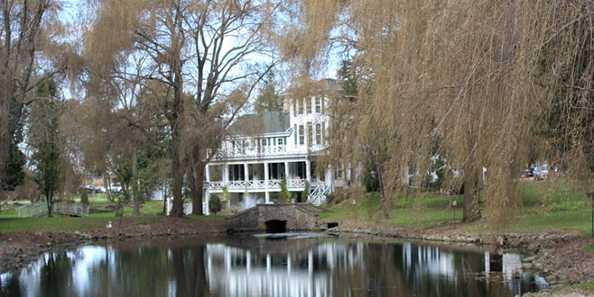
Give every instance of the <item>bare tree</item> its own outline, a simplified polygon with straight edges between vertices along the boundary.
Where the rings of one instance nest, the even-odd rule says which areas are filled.
[[[16,147],[23,139],[23,127],[26,114],[26,107],[30,102],[31,94],[35,89],[36,82],[40,81],[36,74],[37,67],[36,58],[40,50],[46,17],[49,11],[55,8],[56,3],[52,0],[26,1],[18,0],[2,0],[0,4],[0,63],[1,67],[0,74],[0,191],[5,188],[6,173],[10,147]]]
[[[216,148],[226,128],[245,103],[271,66],[257,67],[260,65],[247,61],[257,55],[263,60],[268,60],[265,30],[271,23],[270,15],[271,7],[268,1],[179,1],[131,1],[123,4],[118,1],[102,1],[99,17],[93,29],[95,44],[100,42],[102,36],[119,32],[125,37],[108,46],[107,57],[112,60],[123,52],[147,58],[140,72],[134,73],[137,80],[152,81],[164,87],[162,107],[169,126],[172,179],[171,191],[173,195],[172,216],[183,216],[182,187],[185,173],[191,189],[196,213],[202,213],[201,201],[206,153],[211,148]],[[120,69],[121,74],[128,69]]]

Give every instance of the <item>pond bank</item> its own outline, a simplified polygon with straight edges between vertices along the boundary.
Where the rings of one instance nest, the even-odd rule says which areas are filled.
[[[578,232],[564,231],[549,231],[537,233],[504,233],[496,235],[488,234],[475,234],[466,230],[467,224],[447,224],[423,228],[391,228],[383,226],[362,224],[357,222],[341,222],[338,227],[331,229],[332,233],[347,235],[358,234],[384,237],[453,243],[473,244],[487,246],[496,249],[517,249],[528,255],[523,264],[524,269],[528,271],[538,271],[543,274],[551,286],[551,290],[528,296],[558,297],[594,296],[594,292],[580,289],[580,284],[588,283],[594,281],[594,253],[587,251],[588,246],[594,244],[593,240]]]
[[[225,221],[221,219],[176,218],[164,217],[149,223],[136,221],[132,218],[125,218],[121,220],[115,219],[104,227],[72,232],[35,232],[31,231],[8,233],[0,233],[0,273],[16,271],[30,263],[41,255],[53,249],[73,247],[85,244],[100,243],[117,240],[123,240],[135,238],[175,237],[188,236],[210,236],[215,237],[225,233]]]

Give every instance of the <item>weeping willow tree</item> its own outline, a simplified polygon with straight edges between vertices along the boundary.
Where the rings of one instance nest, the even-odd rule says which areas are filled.
[[[292,2],[289,6],[295,17],[287,36],[299,44],[281,40],[287,57],[297,64],[300,76],[316,75],[320,70],[318,61],[326,58],[330,48],[342,47],[361,71],[355,103],[349,103],[351,112],[348,125],[334,123],[332,149],[360,162],[372,159],[379,178],[382,199],[386,216],[394,198],[403,191],[411,176],[424,172],[430,165],[431,156],[443,156],[453,171],[461,173],[462,179],[451,178],[448,182],[464,188],[464,221],[474,221],[485,215],[491,226],[503,226],[519,206],[516,184],[518,173],[527,162],[531,145],[536,143],[534,115],[545,115],[545,122],[563,127],[552,129],[554,133],[537,139],[556,144],[557,152],[579,151],[581,155],[591,155],[591,97],[590,55],[592,26],[588,21],[592,15],[587,1],[493,1],[381,0],[375,1],[303,0]],[[334,108],[344,108],[344,101]],[[347,145],[354,149],[345,151]]]

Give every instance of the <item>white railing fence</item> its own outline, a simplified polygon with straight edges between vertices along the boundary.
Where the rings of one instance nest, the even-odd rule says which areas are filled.
[[[308,197],[308,203],[310,203],[314,205],[319,206],[323,204],[327,201],[327,197],[328,195],[331,191],[331,187],[325,184],[315,184]]]
[[[57,215],[84,216],[89,216],[89,206],[79,203],[73,203],[59,202],[53,204],[53,213]],[[22,218],[36,217],[47,216],[48,214],[47,204],[44,202],[38,202],[16,208],[17,217]]]
[[[209,182],[205,182],[207,190],[212,191],[222,191],[226,186],[228,190],[262,190],[266,189],[273,190],[279,190],[281,185],[282,180],[275,179],[266,181],[264,180],[234,181],[230,181],[226,182],[221,181]],[[287,182],[287,186],[289,189],[294,188],[305,188],[306,180],[304,179],[288,179]]]

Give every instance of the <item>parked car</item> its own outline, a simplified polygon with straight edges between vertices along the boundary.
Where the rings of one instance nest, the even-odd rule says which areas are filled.
[[[114,193],[118,193],[122,192],[122,188],[121,185],[117,184],[113,184],[110,189]]]

